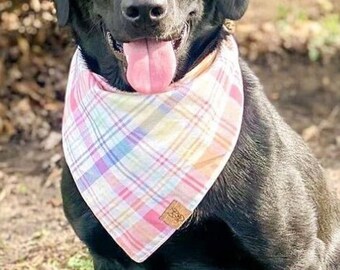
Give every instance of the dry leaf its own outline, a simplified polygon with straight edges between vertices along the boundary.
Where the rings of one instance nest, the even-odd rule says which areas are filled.
[[[45,150],[51,150],[60,144],[62,138],[61,133],[57,132],[51,132],[47,138],[43,141],[42,145]]]
[[[318,127],[314,125],[311,126],[303,130],[302,135],[303,139],[308,142],[309,141],[318,137],[320,132]]]

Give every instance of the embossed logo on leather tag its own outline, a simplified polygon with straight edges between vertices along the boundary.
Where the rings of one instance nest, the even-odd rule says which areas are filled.
[[[168,225],[174,229],[179,229],[190,216],[193,213],[190,211],[180,203],[178,201],[174,200],[168,207],[164,212],[160,218],[163,221]]]

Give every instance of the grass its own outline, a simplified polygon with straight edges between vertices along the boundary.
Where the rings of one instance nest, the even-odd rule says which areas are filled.
[[[277,25],[282,39],[292,41],[288,43],[290,46],[292,42],[298,43],[299,46],[305,49],[311,61],[316,61],[331,57],[340,51],[340,15],[334,11],[332,4],[327,0],[320,0],[319,2],[317,16],[314,14],[310,14],[308,10],[296,7],[280,5],[277,10]]]
[[[67,267],[71,270],[93,270],[93,264],[92,260],[88,257],[84,255],[75,255],[69,259],[67,265]]]
[[[340,49],[340,18],[339,14],[329,14],[320,19],[320,25],[322,30],[309,41],[308,48],[309,58],[313,61],[319,60],[322,56],[327,54],[330,55],[334,53]]]

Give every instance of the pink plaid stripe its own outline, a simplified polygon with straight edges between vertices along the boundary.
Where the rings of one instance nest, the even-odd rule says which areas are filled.
[[[78,49],[73,57],[66,96],[63,129],[63,146],[66,160],[78,188],[84,199],[106,230],[130,257],[137,262],[142,262],[154,252],[176,231],[160,218],[172,202],[177,201],[192,213],[211,187],[226,164],[236,144],[241,127],[243,110],[243,89],[241,73],[238,61],[238,48],[232,37],[227,37],[221,44],[220,48],[209,56],[183,79],[170,86],[167,92],[155,95],[143,95],[136,93],[125,93],[111,87],[99,76],[88,70]]]

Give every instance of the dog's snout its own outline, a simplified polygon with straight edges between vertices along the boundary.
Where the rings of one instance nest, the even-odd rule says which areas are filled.
[[[128,21],[133,22],[140,22],[144,23],[149,22],[157,22],[166,16],[168,8],[167,0],[123,0],[121,6],[123,15]]]

